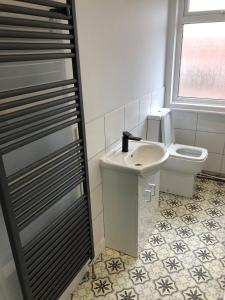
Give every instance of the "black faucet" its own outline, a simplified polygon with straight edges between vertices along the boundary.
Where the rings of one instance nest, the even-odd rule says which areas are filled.
[[[128,144],[129,140],[134,140],[139,141],[142,139],[139,137],[135,137],[130,133],[126,131],[123,132],[122,141],[122,152],[126,152],[130,151],[128,149]]]

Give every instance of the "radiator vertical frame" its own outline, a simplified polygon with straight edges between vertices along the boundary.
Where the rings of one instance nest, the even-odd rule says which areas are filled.
[[[78,79],[79,92],[80,100],[81,122],[78,124],[79,130],[83,138],[84,156],[85,163],[86,183],[84,186],[84,191],[87,196],[89,209],[89,213],[90,227],[93,228],[92,220],[91,205],[90,191],[89,178],[88,161],[87,152],[86,135],[85,124],[84,111],[82,86],[81,73],[80,61],[79,48],[78,34],[77,21],[76,9],[75,0],[67,0],[67,3],[69,7],[71,4],[71,8],[72,18],[67,22],[72,25],[73,29],[69,31],[72,32],[74,39],[71,41],[74,41],[75,49],[75,53],[76,57],[72,59],[73,73],[74,71],[73,76]],[[91,260],[93,260],[95,255],[94,250],[94,246],[93,233],[92,235],[92,249]],[[67,11],[69,11],[69,8],[67,8]]]
[[[16,13],[17,7],[22,15],[23,8],[18,6],[20,2],[50,7],[50,11],[42,13],[46,16],[54,16],[68,22],[66,26],[52,21],[46,22],[31,20],[27,21],[22,19],[18,21],[20,25],[31,28],[36,27],[54,29],[67,28],[68,34],[64,33],[28,31],[17,31],[15,27],[18,19],[11,17],[1,18],[0,23],[9,25],[13,28],[0,30],[0,38],[13,38],[17,42],[4,42],[0,47],[0,51],[15,50],[34,50],[34,54],[6,54],[0,55],[0,63],[27,61],[35,62],[35,61],[71,58],[73,75],[72,79],[66,79],[55,82],[49,82],[38,85],[34,85],[18,89],[7,90],[0,93],[0,112],[10,108],[22,106],[17,100],[11,102],[1,103],[2,100],[16,96],[24,97],[20,103],[33,104],[32,100],[40,101],[33,95],[26,98],[28,93],[43,92],[42,98],[48,102],[42,109],[47,109],[59,105],[49,101],[50,95],[63,94],[59,91],[48,93],[51,88],[60,88],[69,89],[68,85],[73,85],[74,98],[66,103],[67,98],[64,99],[67,106],[72,109],[69,102],[75,101],[74,113],[66,114],[66,109],[54,108],[55,114],[65,113],[62,117],[53,118],[49,121],[42,121],[41,125],[31,126],[35,118],[31,118],[31,124],[17,121],[18,114],[9,120],[15,122],[12,126],[5,126],[1,132],[7,135],[0,143],[0,201],[18,276],[24,300],[55,300],[64,292],[60,286],[55,286],[59,281],[63,287],[68,286],[74,277],[85,264],[93,260],[95,256],[91,207],[87,149],[83,99],[81,75],[76,10],[75,0],[65,0],[65,4],[50,0],[18,0],[15,6],[0,4],[0,11]],[[4,161],[4,155],[21,147],[75,124],[77,125],[79,137],[80,147],[75,147],[73,151],[79,151],[83,158],[80,164],[80,169],[83,168],[84,172],[72,174],[68,181],[76,180],[82,187],[81,198],[74,197],[74,203],[68,208],[56,216],[53,223],[59,225],[60,217],[65,216],[66,221],[71,222],[70,211],[77,204],[77,211],[82,212],[79,205],[83,205],[84,215],[86,235],[77,237],[80,243],[87,245],[82,254],[82,261],[75,257],[79,248],[71,253],[73,264],[69,270],[66,278],[59,276],[54,283],[53,278],[41,273],[41,276],[38,272],[37,282],[41,282],[40,286],[36,287],[32,283],[31,273],[37,271],[34,266],[30,273],[29,267],[29,254],[27,250],[32,243],[37,242],[39,234],[35,235],[24,247],[22,243],[20,234],[23,229],[19,224],[19,218],[15,202],[13,195],[12,186],[18,185],[19,178],[17,173],[24,174],[28,177],[25,170],[31,168],[33,173],[37,164],[41,168],[41,162],[49,156],[36,161],[7,177]],[[40,113],[41,109],[37,107],[33,110],[26,108],[25,115],[27,119],[32,111],[38,114],[36,119],[51,117],[50,113]],[[40,38],[51,40],[69,41],[68,44],[37,44]],[[27,211],[34,214],[33,218],[24,228],[33,222],[38,216],[38,208],[32,207],[31,196]],[[36,9],[29,8],[24,10],[24,15],[41,14]],[[13,136],[10,132],[18,129],[18,136],[21,136],[22,140],[13,140]],[[31,44],[22,42],[24,38],[32,38],[32,33],[35,43]],[[60,185],[52,192],[68,192],[70,187],[65,191]],[[71,52],[53,53],[50,50],[60,50],[65,49]],[[29,135],[28,130],[23,128],[25,123],[34,131]],[[50,154],[57,160],[57,152],[62,151],[64,147]],[[51,234],[51,224],[46,226],[43,230]],[[6,116],[1,119],[0,114],[0,125],[8,120]],[[38,50],[49,50],[46,54],[38,54]],[[62,253],[61,260],[66,260],[68,254]],[[45,208],[42,213],[46,212],[50,206],[44,202]],[[33,253],[42,257],[43,253],[38,251]],[[43,200],[36,198],[40,203],[34,205],[41,205]],[[73,181],[74,190],[79,186]],[[52,281],[52,288],[48,290],[47,288]],[[75,227],[74,239],[78,234]],[[24,216],[27,212],[22,212],[22,221]],[[59,275],[56,270],[53,277]],[[29,182],[25,180],[25,185],[29,185]],[[61,267],[62,273],[67,271]],[[67,151],[62,154],[66,157]],[[40,187],[39,193],[43,192]],[[25,201],[22,196],[20,200]],[[42,289],[44,279],[44,285]]]

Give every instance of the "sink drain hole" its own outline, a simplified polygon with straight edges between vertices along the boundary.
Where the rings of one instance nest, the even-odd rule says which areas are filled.
[[[136,163],[135,166],[142,166],[142,164],[138,163]]]

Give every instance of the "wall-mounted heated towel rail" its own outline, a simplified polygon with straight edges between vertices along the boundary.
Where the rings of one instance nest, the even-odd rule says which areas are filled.
[[[41,60],[70,59],[73,71],[73,78],[8,90],[0,91],[0,190],[1,204],[24,300],[57,300],[83,266],[94,257],[91,217],[84,119],[79,63],[75,8],[74,0],[69,0],[60,2],[47,0],[23,0],[10,4],[0,4],[0,65],[28,61],[32,62]],[[4,156],[16,151],[50,135],[61,131],[71,126],[76,126],[76,138],[69,143],[8,175],[5,167]],[[80,193],[67,208],[56,215],[54,220],[31,238],[24,244],[21,238],[21,233],[65,196],[79,187]]]

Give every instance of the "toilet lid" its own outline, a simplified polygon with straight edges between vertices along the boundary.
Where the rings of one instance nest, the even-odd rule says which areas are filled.
[[[162,125],[161,123],[162,129],[162,142],[168,147],[172,144],[176,143],[175,142],[175,139],[173,125],[172,113],[170,110],[162,119]]]

